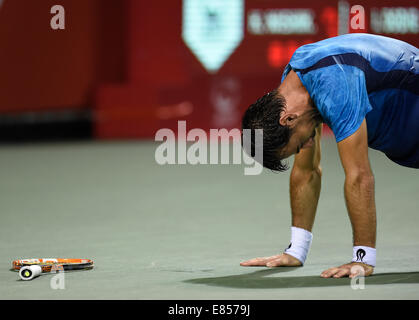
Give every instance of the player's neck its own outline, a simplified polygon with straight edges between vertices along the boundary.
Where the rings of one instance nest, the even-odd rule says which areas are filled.
[[[310,97],[308,92],[303,85],[300,80],[298,76],[295,72],[291,70],[278,89],[278,92],[285,98],[286,102],[286,108],[288,112],[301,114],[313,108],[313,104]]]

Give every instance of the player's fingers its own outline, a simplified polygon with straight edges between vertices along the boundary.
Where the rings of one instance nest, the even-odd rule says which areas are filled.
[[[334,267],[336,268],[331,268],[326,270],[322,272],[321,277],[326,278],[332,277],[334,275],[339,271],[339,268]]]
[[[302,264],[299,260],[292,256],[287,254],[282,254],[276,259],[274,259],[270,261],[265,265],[268,267],[276,267],[280,266],[297,267],[302,265]]]
[[[260,257],[256,258],[241,262],[240,265],[243,266],[266,266],[266,264],[270,261],[278,258],[280,256],[278,255],[274,256],[268,257]]]
[[[241,266],[264,266],[266,265],[266,261],[262,259],[250,259],[252,260],[245,261],[240,263]]]
[[[347,276],[350,274],[350,269],[348,268],[342,268],[344,269],[340,269],[337,273],[332,276],[335,278],[339,278]]]
[[[276,267],[283,266],[285,264],[283,260],[284,260],[281,256],[280,258],[272,260],[271,260],[268,262],[266,264],[267,267]]]

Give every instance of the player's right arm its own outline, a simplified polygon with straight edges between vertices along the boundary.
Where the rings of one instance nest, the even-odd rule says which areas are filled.
[[[321,154],[321,147],[320,143],[322,130],[322,123],[316,128],[315,145],[311,148],[303,148],[295,157],[290,179],[290,192],[292,216],[292,226],[304,229],[311,232],[313,225],[321,188],[321,178],[322,172],[320,164]],[[301,262],[293,256],[283,253],[282,254],[266,257],[255,258],[241,263],[242,266],[266,266],[270,267],[283,266],[302,266]]]
[[[320,165],[321,153],[321,147],[320,142],[322,130],[322,123],[316,128],[315,145],[311,148],[302,149],[298,154],[296,154],[290,178],[290,195],[292,214],[292,226],[304,229],[311,232],[313,226],[321,188],[321,182],[322,170]]]

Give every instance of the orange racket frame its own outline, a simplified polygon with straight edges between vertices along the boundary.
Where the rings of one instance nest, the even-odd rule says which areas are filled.
[[[37,265],[41,266],[43,272],[51,272],[52,270],[56,270],[60,271],[61,270],[65,271],[78,270],[83,270],[92,269],[94,265],[92,260],[88,259],[78,259],[56,258],[41,258],[39,259],[27,259],[13,260],[12,265],[13,269],[17,271],[24,267],[24,266]]]

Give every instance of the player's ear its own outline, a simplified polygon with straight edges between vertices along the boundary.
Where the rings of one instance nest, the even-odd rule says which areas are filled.
[[[292,127],[295,125],[296,121],[297,117],[298,118],[297,114],[284,113],[280,116],[279,123],[282,126],[287,126]]]

